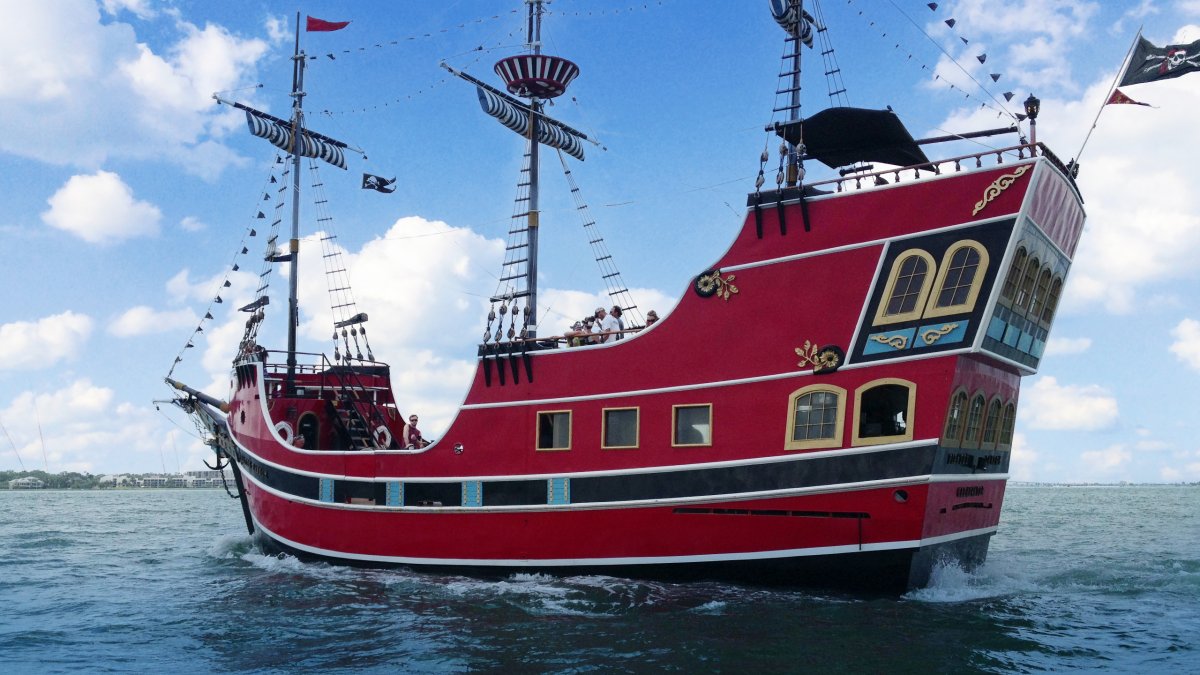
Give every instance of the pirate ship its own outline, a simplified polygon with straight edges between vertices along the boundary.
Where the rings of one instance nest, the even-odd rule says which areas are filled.
[[[528,51],[495,65],[507,92],[451,68],[476,85],[482,108],[526,138],[526,164],[513,235],[464,403],[444,433],[428,447],[409,446],[403,434],[406,402],[395,400],[389,365],[374,358],[364,332],[367,317],[351,304],[337,319],[333,356],[296,352],[297,205],[287,248],[269,241],[263,275],[283,263],[291,265],[287,349],[268,353],[254,342],[270,300],[262,293],[243,309],[249,317],[226,401],[169,378],[178,405],[194,415],[220,462],[231,467],[249,531],[280,550],[341,563],[452,568],[499,572],[516,570],[738,578],[800,584],[907,588],[925,584],[939,560],[970,567],[982,561],[999,522],[1008,474],[1020,378],[1037,370],[1085,217],[1072,172],[1036,139],[1037,100],[1025,101],[1031,137],[982,151],[931,159],[925,151],[947,141],[1020,132],[1014,127],[916,141],[890,110],[833,107],[805,119],[800,113],[800,62],[803,51],[824,29],[793,0],[773,0],[771,13],[786,33],[777,119],[766,130],[781,143],[776,186],[765,187],[769,154],[764,151],[742,223],[727,251],[695,276],[669,316],[646,327],[622,286],[609,291],[632,318],[621,340],[570,348],[560,336],[538,335],[539,146],[580,157],[587,136],[545,114],[544,103],[563,93],[580,70],[572,61],[540,52],[541,1],[528,2]],[[305,131],[302,114],[304,57],[298,38],[292,120],[275,119],[247,110],[250,127],[288,152],[295,179],[302,155],[344,162],[337,141]],[[806,182],[805,164],[842,169],[827,180]]]

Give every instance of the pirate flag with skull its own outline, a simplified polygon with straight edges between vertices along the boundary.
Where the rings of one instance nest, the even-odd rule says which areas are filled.
[[[1125,86],[1174,78],[1192,72],[1200,71],[1200,40],[1188,44],[1157,47],[1144,38],[1140,38],[1134,50],[1128,66],[1118,86]]]

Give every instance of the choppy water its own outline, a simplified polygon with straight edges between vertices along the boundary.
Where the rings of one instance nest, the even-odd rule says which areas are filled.
[[[189,672],[700,672],[1039,672],[1043,671],[1200,672],[1200,487],[1012,488],[987,565],[973,574],[940,569],[932,587],[900,597],[873,597],[712,583],[658,583],[595,576],[562,578],[523,574],[499,581],[391,570],[351,569],[264,555],[245,537],[239,505],[219,491],[0,492],[0,670],[7,672],[149,672],[182,667]]]

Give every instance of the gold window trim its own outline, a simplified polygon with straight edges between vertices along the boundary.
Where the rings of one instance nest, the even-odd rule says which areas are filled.
[[[678,404],[672,406],[671,443],[671,447],[711,447],[713,444],[714,432],[714,425],[712,411],[713,403],[698,403],[696,404]],[[682,444],[676,442],[677,416],[678,409],[683,408],[702,408],[700,407],[708,408],[709,442],[705,443]]]
[[[960,387],[952,394],[943,425],[942,436],[942,445],[948,447],[957,447],[961,445],[965,425],[967,409],[970,398],[968,393],[965,389]],[[961,398],[962,403],[961,412],[955,431],[951,436],[949,426],[955,406]]]
[[[787,424],[785,430],[785,450],[800,450],[822,448],[841,447],[843,442],[846,404],[846,389],[828,384],[808,385],[789,394]],[[836,395],[838,400],[835,427],[835,433],[833,438],[812,439],[799,441],[793,440],[793,435],[796,413],[796,402],[801,396],[819,391],[832,393]]]
[[[980,448],[982,437],[986,423],[986,419],[988,404],[988,400],[982,389],[969,398],[967,407],[961,447],[969,449],[976,449]],[[975,430],[973,438],[968,438],[967,433],[970,427],[971,409],[976,401],[981,401],[981,406],[978,424]]]
[[[535,451],[542,452],[551,452],[568,451],[572,449],[573,433],[573,411],[569,409],[563,410],[553,410],[537,411],[537,422],[534,429],[534,445]],[[567,436],[567,447],[559,447],[543,448],[539,447],[539,441],[542,416],[552,414],[563,414],[564,412],[567,416],[567,423],[568,427]]]
[[[924,314],[925,318],[937,317],[969,312],[974,308],[991,260],[986,249],[980,242],[973,240],[961,240],[954,245],[944,254],[941,266],[938,268],[935,281],[928,299],[928,307]],[[936,303],[943,289],[954,254],[964,248],[971,248],[979,255],[980,259],[966,299],[963,303],[937,307]]]
[[[875,314],[873,325],[887,325],[921,318],[933,284],[933,279],[937,272],[937,264],[931,255],[922,249],[912,248],[904,251],[895,258],[892,264],[888,279]],[[928,270],[925,275],[919,293],[911,311],[887,315],[886,310],[891,301],[903,262],[914,255],[920,258],[926,262]]]
[[[602,408],[601,415],[601,437],[600,441],[602,449],[635,449],[640,447],[640,407],[636,406],[623,406],[625,407]],[[634,445],[608,445],[605,443],[607,436],[607,413],[611,411],[625,411],[630,410],[635,412]]]
[[[853,427],[851,446],[877,445],[906,442],[912,440],[915,427],[916,386],[914,382],[898,378],[880,378],[860,385],[855,392]],[[905,386],[909,390],[908,403],[906,414],[906,434],[887,436],[861,438],[859,434],[861,415],[861,402],[863,393],[878,386],[892,384]]]

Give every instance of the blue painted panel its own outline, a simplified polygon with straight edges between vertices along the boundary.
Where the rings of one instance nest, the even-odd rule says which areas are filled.
[[[1037,358],[1040,359],[1043,355],[1046,344],[1044,341],[1035,339],[1033,342],[1032,347],[1030,353]]]
[[[1007,325],[1005,321],[997,317],[993,317],[990,322],[987,332],[987,336],[997,341],[1002,341],[1005,328]]]
[[[1016,348],[1019,338],[1020,340],[1021,332],[1015,325],[1008,325],[1002,342],[1011,347]]]
[[[386,483],[386,505],[391,506],[403,506],[403,483],[396,481],[391,481]]]
[[[334,479],[323,478],[319,480],[319,497],[320,501],[333,503],[334,499]]]
[[[463,506],[472,507],[477,507],[482,506],[482,481],[464,481],[462,484],[462,502]]]
[[[1018,343],[1017,348],[1018,350],[1026,353],[1030,353],[1030,349],[1033,340],[1033,336],[1027,333],[1021,335],[1021,337]]]
[[[547,480],[548,492],[547,503],[553,505],[566,505],[570,503],[570,478],[560,477],[562,478],[551,478]]]
[[[884,353],[897,353],[911,347],[916,330],[914,327],[906,329],[870,334],[867,339],[863,352],[864,355]]]
[[[959,343],[965,339],[969,325],[969,321],[963,320],[957,320],[921,326],[915,333],[916,337],[913,349]],[[940,334],[948,328],[950,329],[944,335]]]

